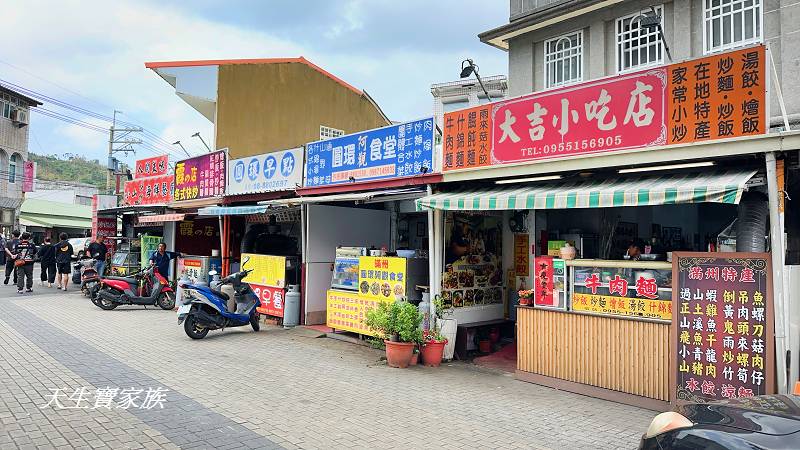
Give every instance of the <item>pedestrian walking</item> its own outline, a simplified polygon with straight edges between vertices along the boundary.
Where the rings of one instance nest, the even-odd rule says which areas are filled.
[[[38,253],[41,268],[40,283],[42,286],[47,283],[48,288],[52,288],[53,284],[55,281],[57,269],[55,256],[56,248],[52,243],[49,236],[44,239],[43,245],[39,248]]]
[[[4,252],[6,256],[5,277],[4,284],[8,285],[12,272],[13,276],[14,284],[17,285],[17,272],[15,269],[14,263],[16,259],[17,253],[16,247],[19,243],[20,231],[15,229],[12,233],[12,239],[6,241],[4,248]]]
[[[89,244],[87,251],[90,257],[94,258],[97,262],[95,267],[99,276],[103,277],[106,261],[106,257],[108,249],[104,241],[105,236],[97,236],[95,240]]]
[[[62,232],[59,236],[60,241],[55,246],[55,255],[57,270],[57,289],[66,291],[69,281],[71,269],[71,260],[74,250],[72,246],[67,239],[67,234]]]
[[[31,234],[27,232],[21,234],[21,238],[16,248],[17,254],[17,258],[14,264],[17,272],[17,286],[19,295],[23,293],[23,288],[25,288],[25,292],[32,292],[33,282],[33,276],[34,262],[36,257],[37,249],[35,245],[31,240]]]

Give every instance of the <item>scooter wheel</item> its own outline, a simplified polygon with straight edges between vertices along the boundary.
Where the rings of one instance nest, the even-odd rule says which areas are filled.
[[[157,304],[161,309],[166,310],[172,310],[175,306],[175,297],[173,293],[167,292],[162,292],[159,296]]]
[[[97,298],[97,300],[95,304],[99,307],[104,310],[112,310],[116,308],[119,304],[103,298]]]
[[[251,315],[250,319],[250,323],[254,331],[258,332],[260,329],[260,315],[259,313],[255,313]]]
[[[197,322],[195,317],[192,313],[186,316],[184,323],[184,330],[188,337],[195,339],[202,339],[208,334],[209,330],[207,327],[200,327]]]

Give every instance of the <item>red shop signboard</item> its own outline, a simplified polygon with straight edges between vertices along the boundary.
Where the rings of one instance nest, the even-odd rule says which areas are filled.
[[[261,302],[261,305],[258,309],[260,313],[266,314],[271,316],[282,317],[284,316],[284,300],[285,292],[283,288],[261,285],[250,283],[250,285]]]
[[[539,256],[534,259],[534,279],[533,283],[534,297],[534,305],[539,306],[558,306],[554,294],[554,278],[553,257],[549,256]]]
[[[767,76],[765,46],[755,46],[716,55],[535,93],[473,108],[449,112],[444,115],[443,171],[474,168],[490,165],[582,156],[599,153],[764,134],[768,131],[766,96]]]
[[[136,161],[135,168],[134,178],[140,178],[156,176],[166,175],[168,171],[168,155],[162,155]]]
[[[755,396],[774,393],[774,366],[772,284],[771,262],[769,253],[673,253],[673,318],[670,336],[673,360],[670,371],[671,397],[679,402],[701,402]]]
[[[157,176],[144,178],[139,178],[125,182],[124,191],[123,204],[128,205],[142,205],[165,204],[171,202],[172,196],[174,179],[172,175]]]

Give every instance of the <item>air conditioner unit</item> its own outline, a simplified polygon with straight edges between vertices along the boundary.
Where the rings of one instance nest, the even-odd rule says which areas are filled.
[[[16,108],[11,111],[11,117],[10,117],[12,121],[17,127],[21,128],[28,125],[28,116],[26,111],[22,109]]]

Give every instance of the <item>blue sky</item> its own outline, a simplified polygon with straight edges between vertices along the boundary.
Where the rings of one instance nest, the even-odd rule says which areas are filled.
[[[144,61],[303,56],[359,88],[366,90],[393,120],[409,120],[431,114],[430,84],[457,79],[461,60],[470,56],[480,65],[483,76],[507,73],[507,53],[478,42],[477,34],[508,22],[508,2],[504,0],[424,1],[296,0],[186,1],[89,1],[54,2],[36,1],[20,2],[3,12],[11,15],[4,20],[4,36],[20,36],[15,46],[4,45],[0,53],[0,78],[61,100],[109,116],[114,108],[124,112],[122,119],[140,124],[166,142],[181,140],[192,154],[203,151],[202,143],[189,136],[198,130],[209,142],[213,135],[210,123],[175,96],[171,87],[143,65]],[[48,154],[76,153],[104,161],[107,148],[107,135],[36,114],[32,116],[30,151]],[[132,159],[150,156],[168,146],[148,134],[147,143]],[[107,129],[109,123],[70,112],[66,113]],[[44,108],[65,112],[51,104]]]

